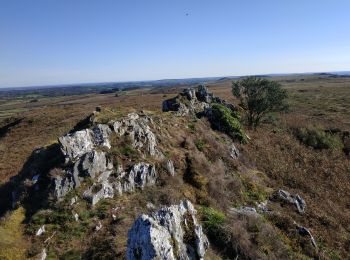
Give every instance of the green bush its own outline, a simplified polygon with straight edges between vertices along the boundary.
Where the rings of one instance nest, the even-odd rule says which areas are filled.
[[[299,129],[296,131],[296,135],[299,140],[306,145],[314,148],[315,149],[341,149],[343,148],[343,144],[339,136],[330,134],[319,128],[303,128]]]
[[[206,145],[205,141],[203,139],[199,139],[194,142],[196,146],[199,151],[203,151],[205,149]]]
[[[223,105],[219,104],[213,104],[212,107],[212,118],[211,120],[213,125],[220,130],[225,132],[233,138],[243,143],[247,143],[247,138],[244,132],[241,124],[240,121],[239,115]]]
[[[221,239],[225,240],[224,239],[225,235],[224,227],[225,217],[224,213],[213,208],[209,207],[201,207],[200,211],[202,216],[202,222],[205,232],[209,237],[210,238],[214,240],[220,244],[220,242],[224,243],[224,241],[217,241]]]

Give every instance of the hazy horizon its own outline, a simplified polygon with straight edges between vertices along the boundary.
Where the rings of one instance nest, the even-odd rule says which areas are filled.
[[[3,38],[0,43],[0,88],[90,83],[97,82],[117,82],[210,77],[239,76],[257,74],[275,74],[350,71],[350,40],[348,14],[350,1],[292,1],[287,3],[275,0],[265,1],[180,1],[173,2],[155,1],[104,1],[103,5],[97,1],[70,1],[48,2],[43,0],[25,1],[1,1],[0,8],[0,33]]]

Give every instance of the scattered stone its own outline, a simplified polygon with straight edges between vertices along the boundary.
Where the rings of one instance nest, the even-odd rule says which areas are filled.
[[[238,158],[240,153],[239,152],[239,151],[233,143],[230,147],[230,150],[229,150],[231,158],[236,159]]]
[[[71,206],[75,204],[78,200],[78,197],[76,196],[72,198],[71,199],[71,203],[70,204]]]
[[[267,200],[259,203],[257,203],[257,210],[261,212],[268,212],[267,204],[268,202]]]
[[[153,203],[149,202],[146,204],[146,207],[149,209],[155,209],[155,205]]]
[[[166,169],[170,175],[174,177],[175,175],[175,170],[174,165],[172,160],[167,160],[165,166]]]
[[[97,226],[95,227],[95,231],[98,231],[102,229],[102,227],[103,227],[101,222],[99,221]]]
[[[288,192],[284,190],[280,189],[277,193],[278,198],[284,201],[295,205],[299,213],[302,214],[305,212],[306,205],[305,201],[298,195],[299,194],[293,195]]]
[[[76,213],[73,214],[73,215],[76,222],[80,221],[79,220],[79,215]]]
[[[45,225],[43,225],[37,230],[36,235],[37,236],[41,236],[44,232],[45,234]]]
[[[306,228],[297,224],[295,221],[294,223],[297,227],[299,234],[303,236],[307,236],[309,237],[312,244],[315,248],[317,248],[317,244],[316,241],[312,235],[309,229]]]
[[[140,216],[134,223],[128,234],[127,255],[127,259],[131,260],[136,259],[203,259],[209,244],[208,240],[203,232],[202,227],[198,223],[195,215],[196,211],[191,203],[186,200],[177,205],[173,205],[169,207],[164,207],[152,214]]]
[[[231,208],[231,212],[233,213],[245,215],[258,215],[258,213],[256,209],[254,207],[242,206],[243,207],[235,208]]]
[[[40,260],[45,260],[47,257],[47,253],[45,248],[44,248],[41,253],[36,256],[35,259]]]

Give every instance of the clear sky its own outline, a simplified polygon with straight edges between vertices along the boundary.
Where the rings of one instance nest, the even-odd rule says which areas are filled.
[[[141,0],[21,0],[0,0],[0,87],[92,82],[101,82],[157,79],[273,73],[334,71],[350,70],[350,0]]]

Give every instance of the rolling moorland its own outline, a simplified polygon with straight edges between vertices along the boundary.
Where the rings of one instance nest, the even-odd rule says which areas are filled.
[[[196,210],[196,220],[189,221],[190,210],[183,217],[188,223],[181,241],[171,238],[172,253],[177,256],[182,253],[180,243],[194,249],[200,240],[205,247],[205,259],[342,259],[348,257],[350,250],[350,188],[349,184],[350,174],[350,77],[325,74],[307,75],[273,76],[268,78],[278,82],[287,90],[289,110],[279,113],[269,113],[256,130],[249,129],[245,124],[243,111],[231,92],[232,80],[226,78],[210,81],[205,84],[213,95],[235,105],[236,114],[240,114],[242,130],[249,138],[246,142],[242,142],[215,128],[206,116],[184,115],[180,116],[174,112],[162,112],[162,101],[178,96],[184,89],[198,85],[145,86],[122,91],[82,93],[62,93],[50,95],[5,95],[0,100],[0,259],[42,258],[44,248],[46,259],[124,259],[132,253],[137,260],[136,251],[129,253],[128,232],[141,214],[150,214],[163,206],[178,205],[182,199],[191,201]],[[83,191],[95,185],[92,177],[85,178],[80,187],[70,191],[57,202],[49,193],[53,179],[66,167],[59,148],[58,138],[72,130],[77,131],[93,126],[85,122],[98,106],[100,111],[93,115],[94,124],[135,124],[134,120],[144,128],[145,121],[156,138],[156,149],[162,156],[133,147],[129,138],[117,131],[110,136],[111,147],[108,151],[103,148],[94,152],[108,154],[112,163],[113,177],[117,178],[120,166],[128,170],[142,161],[156,168],[157,176],[141,189],[127,190],[123,187],[122,194],[102,199],[94,205],[84,200]],[[197,220],[209,242],[208,248],[204,237],[193,232],[193,226],[197,227]],[[20,192],[12,206],[11,192],[17,188]],[[131,113],[137,113],[141,119],[133,119],[126,116]],[[285,191],[292,195],[284,199],[279,195]],[[173,166],[173,171],[166,166],[169,160]],[[197,251],[194,256],[201,258],[202,251]],[[44,226],[46,231],[38,235],[38,231]],[[298,204],[293,201],[300,197]],[[232,143],[235,151],[232,155]]]

